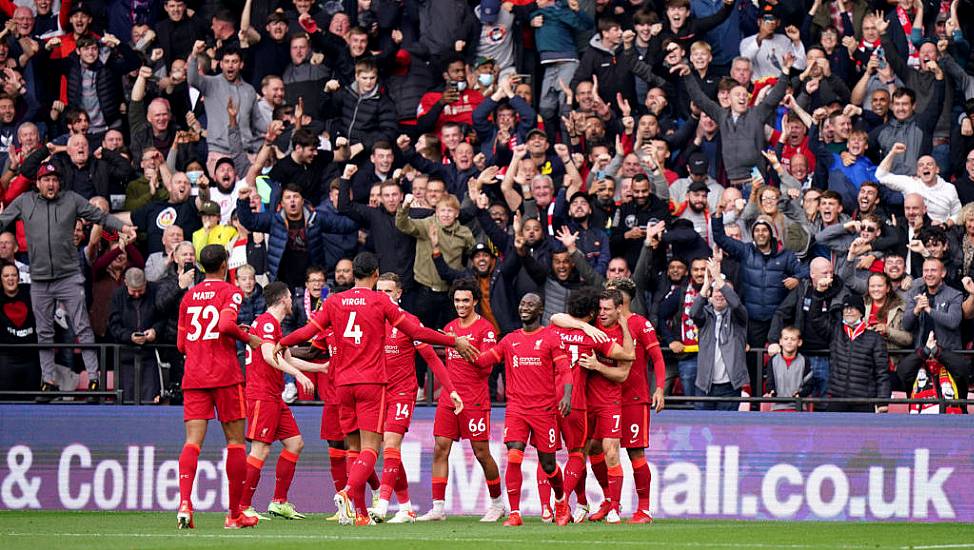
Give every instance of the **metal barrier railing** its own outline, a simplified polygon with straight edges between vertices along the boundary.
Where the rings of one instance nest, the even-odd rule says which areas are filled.
[[[22,397],[30,399],[41,397],[59,398],[63,397],[80,398],[94,397],[99,398],[114,398],[114,404],[127,404],[123,389],[120,359],[123,351],[171,350],[176,348],[171,344],[149,344],[142,346],[97,343],[93,344],[65,343],[50,344],[7,344],[2,349],[97,349],[99,365],[99,391],[64,391],[42,392],[38,389],[30,391],[0,391],[0,399],[7,397]],[[809,404],[848,404],[869,405],[918,404],[965,407],[974,404],[974,400],[964,399],[860,398],[806,397],[723,396],[718,397],[666,395],[667,404],[687,404],[712,402],[757,403],[783,403],[794,404],[799,411]],[[141,393],[142,379],[142,358],[140,353],[132,353],[133,365],[132,369],[134,393],[128,403],[142,405]],[[427,370],[426,379],[419,387],[428,389],[424,400],[417,402],[417,406],[431,406],[436,405],[435,380],[431,371]],[[762,348],[751,348],[745,354],[756,356],[756,380],[763,384],[765,368],[763,357],[766,350]],[[913,353],[911,349],[888,349],[890,356],[901,356]],[[113,374],[115,389],[108,390],[108,369],[103,367],[110,364]],[[805,356],[827,355],[829,350],[811,350],[802,352]],[[319,400],[295,401],[294,405],[320,405],[324,402]],[[974,357],[974,350],[958,350],[953,353],[968,357]],[[664,357],[672,358],[673,353],[664,348]],[[444,355],[443,348],[436,347],[438,355]],[[495,402],[494,406],[503,406],[505,402]],[[106,362],[109,357],[113,358],[111,363]]]

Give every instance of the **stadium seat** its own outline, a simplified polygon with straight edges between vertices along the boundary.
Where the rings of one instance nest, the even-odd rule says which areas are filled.
[[[888,407],[888,413],[905,414],[909,414],[909,404],[890,404]],[[891,393],[891,398],[896,399],[903,399],[907,398],[907,393],[900,391],[895,391]]]

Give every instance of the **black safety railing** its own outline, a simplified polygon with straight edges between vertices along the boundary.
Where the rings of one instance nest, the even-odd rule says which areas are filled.
[[[32,401],[38,397],[56,399],[67,397],[83,399],[68,402],[73,403],[85,402],[85,398],[97,398],[103,402],[142,405],[141,393],[142,381],[142,354],[125,352],[172,350],[176,347],[170,344],[152,344],[144,345],[58,343],[54,344],[12,344],[3,346],[0,356],[7,350],[20,349],[67,349],[72,350],[95,349],[98,355],[99,367],[99,391],[58,391],[42,392],[38,389],[19,391],[0,391],[0,402]],[[852,398],[787,396],[764,397],[760,387],[753,390],[759,395],[749,396],[722,396],[718,397],[700,396],[666,395],[666,406],[691,406],[695,403],[765,403],[793,405],[798,410],[805,410],[806,405],[834,404],[859,405],[904,405],[917,404],[966,407],[974,404],[974,400],[963,398],[959,399],[929,398]],[[424,390],[424,398],[416,402],[418,406],[432,406],[436,404],[438,395],[436,382],[431,371],[427,370],[425,380],[418,386]],[[745,352],[755,360],[757,382],[762,385],[767,367],[764,363],[765,348],[753,348]],[[133,376],[134,396],[124,395],[122,376]],[[903,356],[914,352],[908,349],[888,349],[890,356]],[[802,351],[805,356],[828,356],[828,350]],[[323,402],[319,400],[296,401],[294,405],[320,406]],[[974,351],[961,350],[954,352],[968,358],[974,357]],[[113,372],[114,389],[108,390],[108,371]],[[131,358],[131,367],[121,365],[122,357]],[[673,355],[668,349],[664,349],[664,357],[671,360]],[[165,393],[166,385],[160,379],[160,386]],[[437,353],[443,356],[443,348],[437,348]],[[503,401],[493,403],[497,406],[504,406]],[[160,377],[164,378],[164,369],[160,368]]]

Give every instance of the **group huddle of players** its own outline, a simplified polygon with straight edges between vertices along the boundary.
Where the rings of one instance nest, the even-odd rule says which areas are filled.
[[[481,521],[495,522],[507,516],[504,526],[520,526],[521,463],[528,443],[536,448],[539,461],[538,481],[543,521],[564,525],[585,520],[619,523],[622,474],[620,448],[627,449],[639,503],[628,523],[652,523],[649,511],[650,471],[643,453],[649,442],[649,413],[663,410],[663,360],[652,324],[628,308],[636,286],[628,279],[614,281],[603,291],[583,287],[570,294],[565,313],[553,315],[549,327],[542,326],[543,298],[526,293],[517,308],[523,327],[497,340],[494,326],[475,312],[481,295],[477,282],[458,280],[450,291],[458,317],[441,332],[424,327],[415,316],[397,307],[402,290],[396,274],[379,274],[376,256],[363,252],[353,260],[354,288],[328,296],[306,326],[283,337],[279,323],[292,312],[292,296],[285,283],[275,282],[263,288],[267,309],[248,327],[236,324],[242,293],[226,281],[227,259],[225,248],[213,245],[201,250],[200,261],[207,277],[187,292],[180,306],[177,348],[186,356],[183,384],[186,440],[179,459],[180,504],[177,519],[178,528],[194,528],[191,497],[201,445],[214,410],[225,431],[229,510],[224,528],[251,527],[268,518],[253,510],[252,499],[273,441],[282,441],[269,515],[290,519],[304,518],[286,498],[304,442],[290,409],[282,399],[285,373],[292,375],[309,396],[316,390],[324,403],[320,437],[328,442],[338,522],[345,526],[446,520],[445,498],[452,442],[466,438],[483,470],[492,503]],[[432,468],[432,509],[418,518],[411,505],[399,449],[416,407],[417,382],[414,361],[418,351],[442,387],[434,420],[435,447]],[[505,366],[506,404],[504,442],[508,450],[505,478],[509,514],[503,501],[499,468],[489,451],[490,427],[489,373],[502,360]],[[603,491],[603,502],[591,516],[585,490],[586,457]],[[236,358],[236,341],[247,343],[246,385]],[[569,457],[562,470],[554,454],[564,444]],[[647,364],[653,366],[657,389],[650,395]],[[386,519],[393,492],[400,506],[394,517]],[[430,345],[446,346],[445,366]],[[383,465],[381,482],[374,469],[382,448]],[[367,508],[365,484],[378,493]],[[308,355],[299,347],[308,343],[319,353]],[[570,494],[577,494],[574,513],[569,504]]]

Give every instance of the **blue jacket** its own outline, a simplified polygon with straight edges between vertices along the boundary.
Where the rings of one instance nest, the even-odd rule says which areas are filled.
[[[336,231],[324,233],[322,237],[324,265],[330,272],[341,258],[350,257],[358,247],[358,224],[347,216],[341,215],[329,200],[324,200],[316,210],[321,224],[338,228]]]
[[[287,222],[283,210],[272,212],[267,211],[256,213],[250,210],[249,201],[238,200],[237,211],[240,223],[251,232],[260,232],[268,234],[267,248],[268,260],[268,274],[271,279],[276,279],[281,260],[285,251],[288,239],[288,231]],[[341,233],[342,229],[333,219],[325,218],[319,219],[316,211],[305,205],[304,210],[304,218],[308,227],[307,235],[308,243],[309,265],[324,265],[324,256],[323,235],[327,233]]]
[[[789,292],[783,282],[785,278],[794,277],[800,279],[809,276],[808,268],[801,264],[793,252],[778,246],[778,238],[772,225],[772,253],[764,254],[752,243],[746,243],[727,237],[724,230],[722,217],[713,217],[712,222],[713,237],[716,244],[741,264],[741,290],[742,300],[746,305],[748,318],[758,321],[771,321],[776,310]],[[751,227],[752,234],[755,225],[766,222],[759,218]]]

